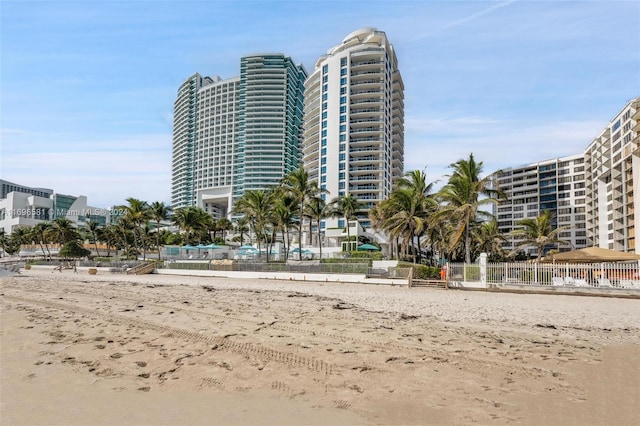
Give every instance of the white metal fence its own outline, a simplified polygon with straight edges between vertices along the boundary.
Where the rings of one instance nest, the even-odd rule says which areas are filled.
[[[475,264],[453,263],[448,264],[447,277],[449,281],[472,282],[478,282],[491,284],[522,285],[582,287],[640,289],[640,262],[614,263],[605,263],[555,264],[522,262],[520,263],[479,263]]]

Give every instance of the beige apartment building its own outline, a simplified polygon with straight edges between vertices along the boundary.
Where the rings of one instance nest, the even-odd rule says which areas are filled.
[[[638,219],[636,206],[640,206],[640,154],[638,150],[640,145],[640,96],[628,102],[597,137],[589,144],[584,153],[585,162],[586,200],[586,229],[590,245],[628,252],[636,252],[636,242],[640,237],[640,229],[635,226]]]
[[[493,208],[501,232],[507,234],[518,226],[517,222],[525,218],[532,218],[549,209],[556,219],[556,225],[568,228],[559,234],[568,244],[547,249],[557,248],[562,251],[594,246],[628,252],[636,252],[636,242],[640,237],[640,229],[634,225],[638,220],[636,206],[640,206],[640,96],[627,102],[622,109],[587,147],[583,153],[561,158],[546,160],[523,166],[507,168],[495,173],[491,177],[495,185],[505,192],[508,198]],[[510,250],[517,246],[517,240],[510,236],[503,248]],[[530,255],[535,255],[535,248],[524,250]]]

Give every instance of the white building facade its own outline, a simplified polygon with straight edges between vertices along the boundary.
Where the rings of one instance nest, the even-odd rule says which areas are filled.
[[[493,206],[493,213],[497,220],[500,232],[508,238],[502,248],[509,252],[517,247],[522,240],[508,234],[519,227],[518,222],[524,219],[534,219],[545,211],[549,211],[556,225],[565,228],[558,237],[567,243],[546,248],[567,251],[587,247],[586,228],[586,202],[584,157],[580,154],[572,156],[547,160],[519,167],[503,169],[491,176],[495,188],[499,189],[505,194],[506,199]],[[533,246],[521,250],[530,256],[536,256],[537,252]]]
[[[314,71],[305,82],[303,164],[311,180],[317,181],[319,186],[328,192],[323,195],[327,201],[350,193],[366,207],[358,215],[358,222],[365,229],[370,228],[368,213],[372,207],[389,196],[393,188],[393,181],[404,173],[404,88],[398,65],[396,54],[385,33],[371,28],[364,28],[349,34],[343,41],[317,60]],[[344,229],[344,219],[325,219],[321,225],[328,236],[332,229]]]
[[[86,196],[74,196],[52,193],[48,198],[25,192],[14,191],[7,194],[5,198],[0,199],[0,229],[4,230],[5,234],[10,235],[14,229],[25,227],[31,227],[42,222],[49,222],[57,218],[62,217],[69,219],[76,227],[84,227],[90,222],[97,222],[101,227],[111,222],[112,209],[93,207],[88,205]]]

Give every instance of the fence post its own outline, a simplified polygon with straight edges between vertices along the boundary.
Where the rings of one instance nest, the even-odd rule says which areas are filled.
[[[480,271],[480,281],[483,287],[487,288],[487,255],[486,253],[482,253],[481,252],[479,261]]]
[[[409,268],[408,279],[408,288],[412,288],[413,271],[413,267],[411,267]]]

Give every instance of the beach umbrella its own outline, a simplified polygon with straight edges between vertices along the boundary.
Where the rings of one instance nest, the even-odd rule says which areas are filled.
[[[244,251],[248,251],[257,252],[258,250],[258,249],[250,245],[244,245],[238,248],[238,250]]]
[[[359,251],[378,251],[381,250],[377,247],[373,245],[369,244],[363,244],[357,247],[358,252]]]
[[[197,249],[197,247],[190,245],[184,245],[186,246],[182,246],[181,249],[188,250],[193,250]]]
[[[213,243],[208,245],[202,247],[202,248],[209,249],[221,249],[221,246],[217,245]]]

